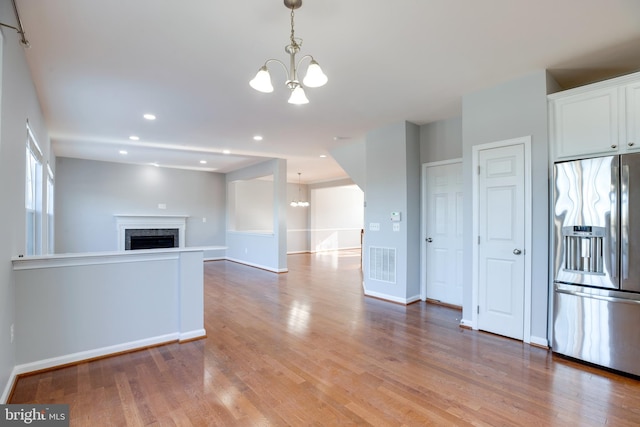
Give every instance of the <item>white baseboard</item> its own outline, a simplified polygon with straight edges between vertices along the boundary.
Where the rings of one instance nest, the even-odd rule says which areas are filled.
[[[210,261],[216,261],[225,260],[225,257],[207,257],[203,258],[204,263],[205,262]]]
[[[200,338],[203,338],[207,336],[206,331],[205,329],[197,329],[199,330],[195,330],[184,333],[180,333],[178,339],[180,342],[192,340]]]
[[[421,300],[421,296],[419,295],[415,295],[415,296],[407,298],[407,304],[412,304],[410,303],[416,302]]]
[[[359,245],[356,247],[343,247],[326,249],[318,250],[314,250],[309,249],[307,250],[293,251],[289,251],[288,250],[287,255],[300,254],[310,254],[327,253],[340,251],[353,250],[360,249]]]
[[[460,324],[460,326],[468,328],[473,329],[473,323],[471,320],[465,319],[461,319]]]
[[[18,375],[69,364],[77,362],[96,358],[157,345],[176,341],[180,338],[178,332],[164,335],[153,337],[131,342],[79,352],[37,361],[15,366],[13,374]]]
[[[402,298],[394,296],[373,291],[370,291],[365,288],[363,293],[367,296],[375,297],[376,298],[393,302],[402,304],[407,305],[420,299],[419,295],[408,298]]]
[[[0,404],[6,404],[9,397],[9,394],[13,388],[15,382],[17,378],[17,376],[16,369],[14,368],[10,375],[6,385],[5,386],[2,394],[0,397]]]
[[[0,398],[0,403],[6,403],[15,382],[18,376],[24,374],[74,363],[97,358],[148,347],[178,341],[185,341],[203,337],[207,337],[205,328],[183,333],[173,333],[131,342],[75,353],[47,359],[37,361],[15,366]]]
[[[328,252],[343,251],[350,250],[361,249],[360,246],[350,246],[348,247],[342,247],[325,249],[315,250],[310,250],[309,252],[313,254],[318,253]]]
[[[531,336],[530,339],[530,344],[545,348],[549,348],[549,343],[547,339],[541,337]]]
[[[243,260],[227,257],[225,257],[226,260],[253,267],[273,272],[278,273],[283,273],[288,272],[288,268],[282,269],[275,269],[271,267],[253,263],[248,262]]]

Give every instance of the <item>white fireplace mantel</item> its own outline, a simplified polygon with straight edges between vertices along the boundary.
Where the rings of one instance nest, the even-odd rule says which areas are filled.
[[[180,248],[185,248],[185,242],[186,220],[189,215],[151,215],[129,214],[115,214],[118,244],[118,251],[125,251],[125,230],[130,229],[179,229],[179,234],[178,244]]]

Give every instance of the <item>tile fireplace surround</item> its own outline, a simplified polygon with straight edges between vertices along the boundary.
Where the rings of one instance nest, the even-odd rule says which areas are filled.
[[[117,245],[118,251],[124,251],[126,248],[126,230],[135,229],[178,229],[178,247],[182,248],[186,247],[185,243],[186,219],[189,215],[132,215],[114,214],[116,220],[117,236]]]

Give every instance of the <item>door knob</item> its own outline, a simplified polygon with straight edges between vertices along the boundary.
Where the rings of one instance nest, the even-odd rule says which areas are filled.
[[[516,249],[513,250],[513,254],[518,255],[519,255],[523,252],[521,250],[516,248]]]
[[[431,243],[432,242],[432,238],[431,237],[427,237],[429,238],[426,238],[426,242]]]

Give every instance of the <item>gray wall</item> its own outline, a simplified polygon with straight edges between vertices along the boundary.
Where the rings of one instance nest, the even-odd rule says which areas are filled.
[[[411,123],[404,122],[368,132],[366,142],[366,190],[364,258],[365,269],[364,280],[365,288],[368,294],[402,302],[419,296],[419,256],[420,192],[419,127]],[[367,250],[372,246],[396,249],[397,275],[395,284],[369,278],[368,254]],[[390,213],[396,211],[401,212],[400,231],[393,231]],[[371,231],[368,226],[372,223],[380,223],[380,231]]]
[[[531,135],[532,139],[531,177],[532,183],[532,303],[531,336],[547,338],[548,267],[548,142],[547,109],[547,76],[544,69],[490,88],[463,96],[463,180],[465,189],[472,189],[472,146]],[[468,320],[472,319],[472,247],[474,239],[472,232],[472,197],[464,197],[464,287],[463,318]]]
[[[16,310],[15,306],[14,275],[10,258],[25,252],[25,179],[26,121],[28,120],[44,153],[45,160],[49,158],[49,139],[25,57],[24,50],[19,41],[18,35],[14,30],[3,28],[0,32],[1,65],[0,156],[0,242],[0,317],[0,397],[0,402],[7,397],[10,376],[15,364],[15,342],[25,338],[19,329],[15,329],[15,340],[12,345],[10,338],[10,326],[15,323]],[[0,17],[9,19],[14,16],[11,1],[0,1]]]
[[[227,226],[229,230],[238,231],[263,232],[273,233],[274,223],[274,190],[273,181],[270,176],[261,178],[248,180],[241,180],[228,183],[227,188]]]
[[[217,173],[193,171],[66,158],[58,158],[56,171],[55,216],[55,248],[57,253],[114,251],[118,248],[115,214],[158,215],[187,215],[185,246],[225,245],[225,175]],[[167,209],[159,209],[158,204],[165,204]],[[224,254],[208,254],[204,256],[220,256]]]
[[[263,234],[227,231],[226,235],[227,255],[229,259],[273,271],[283,272],[287,270],[287,261],[286,257],[287,245],[287,220],[286,216],[289,200],[287,200],[286,159],[273,159],[226,174],[226,184],[239,180],[246,180],[273,175],[273,205],[274,213],[273,217],[274,225],[272,234]]]
[[[359,186],[362,191],[366,191],[366,141],[358,141],[350,144],[332,149],[330,152],[332,156],[349,176],[354,183]]]
[[[421,165],[419,161],[420,155],[420,143],[419,145],[420,131],[419,126],[406,122],[406,178],[405,195],[407,199],[406,213],[401,223],[401,230],[403,230],[402,224],[406,226],[407,252],[406,254],[407,258],[406,264],[407,272],[406,282],[407,286],[406,297],[409,299],[419,297],[420,293],[420,245],[421,241],[420,232],[421,216],[420,218],[421,206],[420,200],[421,188],[420,178],[421,176]]]
[[[462,158],[462,117],[457,117],[422,125],[420,128],[420,159],[421,163],[427,163]]]

